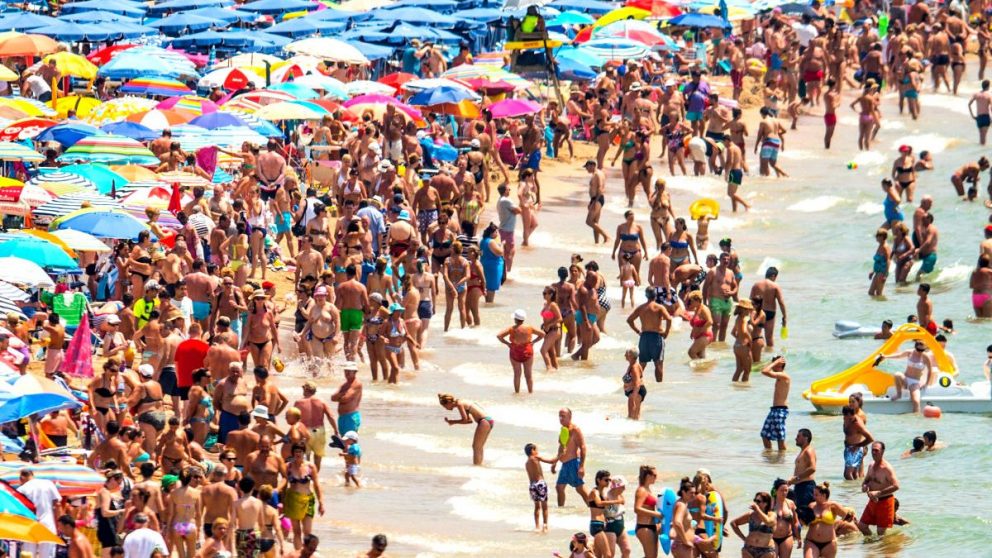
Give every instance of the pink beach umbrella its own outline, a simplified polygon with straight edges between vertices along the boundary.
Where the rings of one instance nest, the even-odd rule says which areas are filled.
[[[510,118],[533,114],[541,111],[543,107],[538,103],[524,99],[508,99],[492,104],[487,108],[494,118]]]

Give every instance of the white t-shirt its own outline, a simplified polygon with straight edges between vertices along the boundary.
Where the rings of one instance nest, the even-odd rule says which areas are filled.
[[[798,41],[802,47],[808,47],[811,41],[818,36],[818,30],[811,24],[796,23],[792,26],[796,33]]]
[[[25,86],[30,90],[32,98],[38,98],[44,94],[51,92],[51,87],[44,79],[37,75],[30,75],[25,81]]]
[[[160,548],[164,550],[168,548],[165,541],[159,532],[146,528],[142,528],[131,532],[125,538],[122,546],[125,554],[125,558],[148,558],[156,548]]]
[[[54,513],[54,502],[60,501],[61,497],[54,483],[48,480],[35,478],[18,487],[18,491],[34,504],[38,521],[55,533],[56,529]],[[38,545],[26,545],[27,550],[35,552],[36,558],[54,558],[55,546],[49,542]]]

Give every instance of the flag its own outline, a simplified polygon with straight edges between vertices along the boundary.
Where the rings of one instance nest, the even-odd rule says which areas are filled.
[[[182,210],[180,188],[179,182],[173,182],[172,187],[172,191],[169,202],[168,211],[177,216]]]

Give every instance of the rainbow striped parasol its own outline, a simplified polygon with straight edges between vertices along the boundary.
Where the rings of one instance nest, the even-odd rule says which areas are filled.
[[[148,95],[169,96],[180,96],[189,95],[194,92],[184,84],[178,81],[160,78],[136,78],[121,86],[120,91],[127,93]]]
[[[192,113],[198,116],[215,112],[219,109],[218,105],[209,99],[194,95],[187,95],[172,97],[159,103],[156,108],[161,109],[169,109]]]
[[[137,141],[123,136],[107,135],[103,136],[92,136],[79,141],[65,152],[58,160],[68,162],[84,161],[89,162],[99,162],[111,164],[126,164],[149,165],[159,164],[160,160],[149,150]]]

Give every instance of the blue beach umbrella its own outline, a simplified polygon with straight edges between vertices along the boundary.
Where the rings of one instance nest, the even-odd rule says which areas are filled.
[[[53,17],[25,12],[19,12],[14,14],[10,14],[0,18],[0,31],[5,31],[14,30],[21,31],[30,30],[54,24],[60,21]]]
[[[145,77],[157,77],[174,78],[184,75],[197,75],[194,64],[180,54],[175,52],[183,60],[160,56],[144,50],[139,47],[126,50],[116,55],[98,70],[98,75],[114,79]]]
[[[83,138],[95,135],[102,135],[103,133],[99,128],[79,121],[66,121],[46,129],[40,134],[36,136],[35,141],[47,142],[48,141],[56,141],[62,145],[63,149],[67,149]]]
[[[116,188],[120,188],[128,184],[128,180],[105,165],[100,163],[86,163],[84,164],[75,164],[62,167],[56,170],[64,173],[73,174],[89,180],[97,187],[97,191],[102,194],[108,194]]]
[[[99,23],[73,23],[60,21],[54,24],[38,28],[32,30],[32,33],[43,35],[64,41],[76,42],[77,41],[103,41],[121,37],[122,33],[118,31]]]
[[[150,27],[158,28],[167,33],[179,33],[187,30],[192,31],[197,31],[210,28],[221,23],[216,19],[194,14],[182,13],[178,13],[147,24]]]
[[[44,415],[58,410],[80,408],[81,404],[75,399],[59,393],[35,393],[15,397],[0,405],[0,423],[16,421],[34,415]]]
[[[394,53],[395,49],[373,44],[355,39],[349,38],[345,41],[357,49],[361,54],[370,60],[379,60],[391,57]]]
[[[558,0],[549,4],[549,6],[562,10],[572,10],[597,14],[604,14],[617,9],[620,5],[598,0]]]
[[[696,28],[724,28],[725,24],[723,19],[717,16],[707,14],[693,13],[684,13],[668,21],[671,26],[676,26]]]
[[[295,37],[311,35],[319,33],[331,33],[344,30],[347,24],[340,21],[318,20],[307,17],[300,17],[281,22],[265,29],[267,32],[285,36]]]
[[[108,134],[118,135],[141,141],[146,141],[154,139],[162,135],[161,133],[145,126],[139,123],[127,121],[110,123],[101,127],[102,131]]]
[[[271,90],[281,91],[292,95],[298,99],[305,100],[317,99],[319,96],[314,90],[309,87],[293,82],[285,82],[283,83],[273,84],[267,88]]]
[[[418,106],[430,106],[447,103],[457,103],[463,100],[473,98],[473,94],[463,88],[448,86],[440,86],[424,90],[417,93],[408,100],[408,104]]]
[[[367,12],[355,12],[329,8],[321,10],[317,10],[310,13],[305,17],[312,19],[317,19],[327,21],[363,21],[371,18],[371,14]]]
[[[546,23],[547,27],[559,27],[567,25],[586,25],[594,23],[595,19],[587,14],[574,11],[565,11]]]
[[[63,21],[87,23],[140,23],[140,19],[110,12],[99,10],[97,11],[90,11],[71,14],[67,14],[60,16],[59,20]]]
[[[240,6],[241,10],[265,14],[281,14],[285,13],[305,10],[316,9],[317,4],[308,0],[257,0]]]
[[[233,0],[166,0],[168,1],[158,3],[149,8],[149,12],[158,13],[173,12],[181,10],[186,11],[200,8],[211,7],[223,7],[235,5]]]
[[[125,239],[136,239],[140,231],[149,230],[146,225],[128,213],[120,210],[100,210],[82,209],[53,222],[53,230],[69,229],[87,233],[98,238]]]
[[[78,262],[68,255],[64,250],[53,243],[36,237],[24,235],[26,236],[11,239],[0,244],[0,257],[14,256],[23,258],[47,269],[78,269]]]
[[[231,23],[239,21],[252,21],[257,18],[257,14],[233,9],[229,9],[221,7],[203,7],[186,12],[186,13],[214,19]]]
[[[83,1],[66,3],[62,5],[61,9],[63,13],[71,13],[85,11],[103,11],[130,16],[142,17],[146,11],[145,7],[140,4],[119,0],[85,0]]]
[[[209,130],[226,127],[236,126],[239,127],[249,127],[248,123],[238,116],[224,112],[218,111],[216,112],[204,114],[195,118],[189,122],[189,125],[196,126]]]
[[[437,26],[441,25],[450,27],[454,27],[460,20],[454,17],[445,15],[426,9],[421,8],[409,7],[410,8],[380,9],[373,12],[373,19],[384,21],[400,21],[419,26]]]

